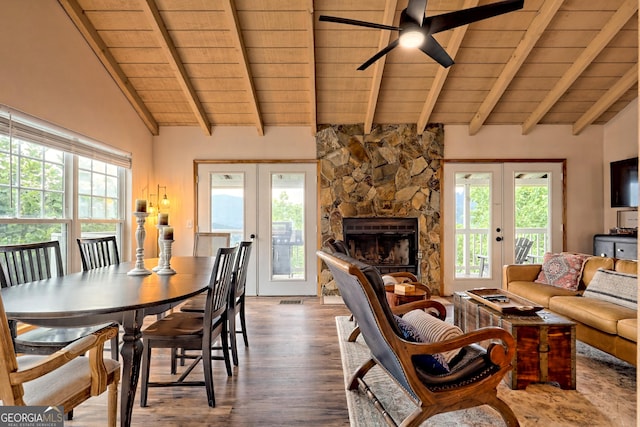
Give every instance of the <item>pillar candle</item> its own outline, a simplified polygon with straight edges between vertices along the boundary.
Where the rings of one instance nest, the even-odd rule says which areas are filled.
[[[147,200],[143,199],[136,199],[135,202],[135,211],[138,212],[147,212]]]
[[[163,232],[163,236],[162,236],[164,240],[173,240],[174,238],[174,231],[173,227],[164,227],[162,231]]]
[[[158,225],[168,225],[168,213],[158,213]]]

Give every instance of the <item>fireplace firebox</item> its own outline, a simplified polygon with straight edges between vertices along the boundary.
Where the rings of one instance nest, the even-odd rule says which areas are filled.
[[[343,218],[343,233],[344,239],[353,257],[374,266],[379,269],[382,274],[403,271],[411,272],[419,277],[418,258],[418,223],[417,218],[401,218],[370,217],[366,218]]]

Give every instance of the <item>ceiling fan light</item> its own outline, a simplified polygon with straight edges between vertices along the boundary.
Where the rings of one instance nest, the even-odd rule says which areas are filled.
[[[402,47],[409,48],[414,48],[419,46],[423,43],[425,38],[423,33],[418,30],[407,30],[402,33],[399,38],[399,43]]]

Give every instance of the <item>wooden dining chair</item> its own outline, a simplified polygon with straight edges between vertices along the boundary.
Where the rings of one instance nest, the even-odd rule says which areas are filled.
[[[38,243],[0,246],[0,284],[2,288],[40,280],[63,276],[63,267],[59,241],[47,241]],[[83,337],[91,334],[107,326],[118,325],[112,323],[86,327],[63,328],[33,327],[29,326],[25,332],[18,334],[16,321],[8,320],[14,340],[13,344],[16,352],[21,353],[47,355],[55,352]],[[112,359],[118,359],[117,337],[111,351]]]
[[[93,269],[119,264],[120,260],[116,237],[114,236],[104,236],[106,237],[86,238],[78,238],[77,242],[81,259],[83,271],[89,271]],[[111,342],[111,350],[112,358],[119,361],[119,335],[116,335]]]
[[[107,426],[116,427],[118,386],[120,379],[120,365],[117,361],[103,358],[105,341],[117,335],[118,329],[109,325],[84,337],[48,356],[26,355],[17,357],[13,346],[12,337],[1,296],[0,299],[0,399],[5,406],[38,406],[53,407],[62,406],[65,414],[71,413],[74,408],[91,397],[100,395],[108,389],[108,409]],[[88,353],[88,357],[77,357]]]
[[[215,401],[211,353],[213,342],[220,337],[222,351],[227,354],[224,357],[227,373],[231,374],[231,366],[228,354],[228,303],[231,285],[233,263],[237,248],[219,248],[207,288],[205,314],[196,312],[174,312],[148,326],[142,332],[142,339],[144,346],[141,374],[141,385],[140,406],[147,406],[148,387],[179,386],[205,386],[209,407],[215,407]],[[169,348],[172,352],[172,364],[176,359],[176,351],[198,350],[199,354],[188,368],[187,367],[177,380],[168,382],[153,382],[149,381],[152,348]],[[201,360],[203,364],[204,374],[204,381],[186,381],[187,377]]]
[[[228,314],[230,342],[233,364],[238,366],[238,356],[236,334],[242,334],[245,346],[249,346],[246,326],[245,305],[245,296],[247,269],[252,247],[252,241],[242,241],[238,246],[237,252],[232,273],[232,282],[229,301]],[[200,295],[189,300],[181,307],[181,311],[192,312],[204,312],[206,300],[205,295]],[[240,329],[237,329],[236,322],[238,315],[240,320]]]
[[[81,258],[83,271],[88,271],[97,268],[118,264],[120,263],[119,253],[115,236],[105,236],[107,237],[87,238],[79,238],[77,241]]]

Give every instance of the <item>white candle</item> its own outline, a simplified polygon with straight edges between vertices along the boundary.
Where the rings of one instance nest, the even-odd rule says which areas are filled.
[[[158,225],[168,225],[168,213],[158,213]]]
[[[163,230],[163,236],[162,236],[164,240],[173,240],[174,238],[174,231],[173,227],[164,227]]]
[[[136,199],[135,202],[135,211],[138,212],[147,212],[147,200],[143,199]]]

